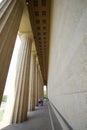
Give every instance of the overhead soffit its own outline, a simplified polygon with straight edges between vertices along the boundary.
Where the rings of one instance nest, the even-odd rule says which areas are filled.
[[[42,74],[44,82],[45,85],[47,81],[48,64],[48,60],[49,46],[49,27],[50,11],[50,0],[27,0],[26,2],[28,7],[30,18],[32,28],[34,36],[35,42],[35,44],[37,51],[39,61]]]

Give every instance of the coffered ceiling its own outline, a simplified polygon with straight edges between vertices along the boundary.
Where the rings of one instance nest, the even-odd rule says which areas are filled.
[[[48,61],[49,45],[49,31],[50,21],[49,23],[50,17],[50,0],[27,0],[26,2],[28,7],[30,18],[32,28],[34,36],[35,41],[35,45],[36,47],[39,60],[40,65],[43,78],[44,82],[45,85],[47,82],[48,65]]]

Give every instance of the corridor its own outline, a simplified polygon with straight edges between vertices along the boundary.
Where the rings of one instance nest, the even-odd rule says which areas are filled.
[[[0,103],[2,107],[1,110],[1,124],[4,125],[4,129],[1,125],[1,130],[73,130],[87,130],[87,0],[0,0]],[[44,106],[35,107],[41,98],[46,97],[50,100],[44,102]],[[13,74],[10,70],[11,68],[10,66],[12,63],[16,67],[12,66]],[[18,55],[15,61],[13,55],[14,53]],[[16,52],[15,47],[16,45],[21,47],[17,48],[19,52]],[[46,86],[46,96],[44,90],[44,86]],[[7,90],[8,89],[8,93],[5,93]],[[28,121],[27,118],[27,112],[28,114]],[[9,79],[9,85],[8,82],[8,78]],[[6,97],[4,101],[4,97]],[[2,104],[6,104],[6,106]]]
[[[44,105],[42,106],[36,107],[36,110],[28,113],[29,115],[29,119],[27,121],[23,122],[24,123],[10,125],[2,129],[3,130],[21,130],[19,129],[24,130],[62,130],[62,128],[55,115],[51,107],[50,106],[48,101],[44,101]]]

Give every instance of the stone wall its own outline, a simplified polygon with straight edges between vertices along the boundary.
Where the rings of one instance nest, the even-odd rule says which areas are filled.
[[[69,124],[74,130],[87,130],[87,0],[53,0],[51,4],[51,17],[50,21],[51,21],[50,27],[51,25],[50,36],[50,45],[49,62],[48,83],[48,95],[49,99],[54,105]]]

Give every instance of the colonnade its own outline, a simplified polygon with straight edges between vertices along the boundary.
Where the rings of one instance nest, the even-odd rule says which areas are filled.
[[[29,92],[30,97],[29,100],[30,98],[29,105],[30,106],[29,109],[31,110],[35,110],[35,106],[38,104],[38,100],[43,97],[43,81],[42,79],[41,81],[42,77],[39,64],[37,60],[37,57],[35,51],[32,51],[31,56],[31,67],[30,71],[31,69],[30,78],[30,94]]]
[[[15,85],[15,100],[13,114],[12,121],[13,123],[17,123],[25,121],[27,118],[27,114],[28,110],[35,110],[35,105],[37,105],[38,101],[38,99],[42,97],[43,95],[43,81],[39,63],[37,54],[36,49],[37,48],[32,49],[34,44],[34,40],[32,31],[30,23],[27,9],[26,5],[24,6],[22,6],[22,4],[21,0],[17,1],[18,0],[10,0],[10,1],[7,9],[6,7],[7,3],[7,0],[5,0],[5,1],[2,6],[2,8],[6,8],[6,10],[4,11],[6,11],[2,16],[0,20],[0,29],[3,29],[1,30],[0,39],[0,101],[1,103],[3,92],[4,92],[5,84],[9,67],[13,50],[14,48],[15,41],[17,34],[19,35],[21,42],[21,43],[18,55],[16,71],[16,77],[14,87]],[[24,20],[26,20],[26,24],[25,25]],[[4,22],[6,19],[6,23]],[[6,15],[5,17],[3,16]],[[7,20],[6,18],[7,16]]]
[[[28,37],[24,36],[22,38],[22,42],[19,53],[18,60],[17,69],[17,73],[15,85],[16,89],[16,96],[13,118],[12,122],[15,123],[22,122],[26,120],[27,120],[27,114],[28,110],[30,111],[35,110],[35,107],[38,103],[39,98],[43,97],[43,82],[41,73],[40,69],[39,64],[36,59],[37,55],[36,56],[36,51],[34,50],[32,50],[32,39],[31,41]]]

